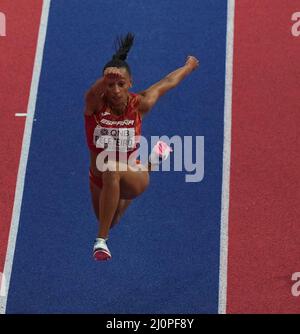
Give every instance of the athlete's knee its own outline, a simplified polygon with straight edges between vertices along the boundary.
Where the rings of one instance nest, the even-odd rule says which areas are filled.
[[[144,172],[143,175],[143,176],[140,180],[136,185],[135,193],[136,191],[135,197],[139,195],[145,191],[149,185],[149,176],[148,172]]]
[[[143,193],[147,188],[149,185],[149,177],[148,173],[144,173],[146,174],[137,182],[136,183],[130,190],[128,188],[127,191],[123,198],[132,199],[136,198],[137,197]]]

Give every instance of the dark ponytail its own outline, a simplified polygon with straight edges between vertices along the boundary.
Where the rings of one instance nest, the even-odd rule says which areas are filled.
[[[134,40],[134,36],[132,33],[128,33],[125,37],[118,37],[115,43],[115,46],[116,52],[113,56],[111,60],[104,66],[103,71],[104,72],[107,67],[115,67],[119,68],[123,67],[127,69],[127,70],[130,76],[131,75],[131,71],[129,66],[127,62],[125,61],[127,58],[128,53],[130,50],[133,44]]]

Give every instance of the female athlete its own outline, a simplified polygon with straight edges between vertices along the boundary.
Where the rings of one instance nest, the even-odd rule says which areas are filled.
[[[84,114],[87,142],[90,152],[90,167],[89,171],[90,183],[90,189],[94,211],[99,222],[99,231],[93,247],[93,255],[96,260],[107,260],[111,258],[111,253],[107,246],[107,242],[110,228],[117,224],[132,200],[143,193],[149,184],[149,169],[142,165],[137,169],[131,168],[126,159],[121,159],[121,156],[125,157],[137,151],[137,146],[132,139],[141,135],[141,126],[144,115],[148,113],[162,95],[179,84],[189,74],[198,67],[199,62],[194,56],[188,56],[185,64],[145,90],[136,94],[128,91],[132,86],[132,79],[130,67],[126,61],[127,55],[133,44],[134,36],[129,32],[124,38],[119,38],[116,52],[108,63],[103,67],[103,75],[87,92],[85,96],[85,110]],[[106,150],[114,152],[116,157],[115,164],[111,164],[106,160],[107,170],[99,169],[99,154]],[[149,167],[160,154],[167,156],[162,150],[170,151],[167,145],[162,142],[158,143],[160,150],[155,146],[149,158]],[[124,133],[127,140],[119,140],[124,138]]]

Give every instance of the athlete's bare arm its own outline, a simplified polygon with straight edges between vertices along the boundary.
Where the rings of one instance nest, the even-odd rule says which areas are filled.
[[[109,67],[107,68],[106,68],[104,72],[104,76],[97,80],[93,85],[87,92],[85,96],[85,114],[88,115],[92,115],[95,111],[100,109],[103,106],[104,102],[103,98],[106,87],[107,81],[106,83],[106,79],[110,78],[115,79],[122,78],[122,74],[117,68]]]
[[[170,73],[164,78],[147,89],[139,93],[140,101],[140,105],[139,110],[142,115],[146,113],[151,110],[151,109],[162,95],[164,95],[166,92],[175,87],[188,75],[200,65],[198,59],[192,56],[188,56],[185,65]]]
[[[101,78],[97,80],[94,84],[87,92],[85,96],[85,112],[83,112],[87,115],[92,115],[99,107],[100,109],[103,104],[103,95],[105,87],[104,83],[104,79],[102,76]]]

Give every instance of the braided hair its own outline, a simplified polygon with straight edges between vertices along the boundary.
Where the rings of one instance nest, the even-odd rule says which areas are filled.
[[[115,53],[110,61],[104,66],[103,71],[104,72],[107,67],[111,67],[124,68],[128,71],[129,75],[131,75],[131,71],[129,66],[127,62],[125,61],[127,57],[127,55],[131,48],[133,44],[134,39],[134,35],[131,33],[126,33],[128,34],[124,37],[117,37],[115,44],[116,53]]]

